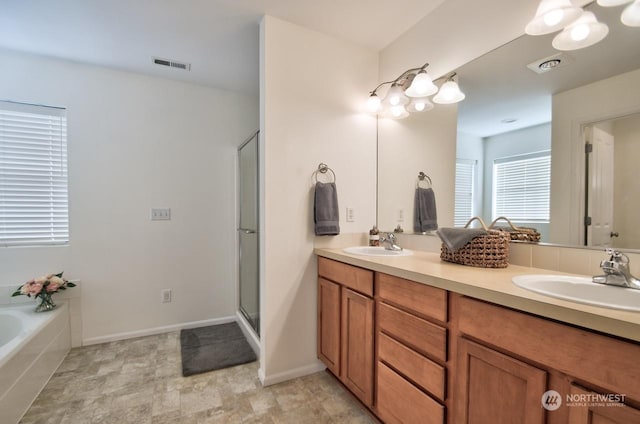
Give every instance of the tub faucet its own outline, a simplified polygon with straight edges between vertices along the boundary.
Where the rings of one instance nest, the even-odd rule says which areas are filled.
[[[380,238],[380,241],[386,250],[397,251],[403,251],[402,247],[398,246],[396,243],[396,237],[394,233],[386,233],[386,235]]]
[[[598,283],[618,286],[640,290],[640,280],[631,275],[629,267],[629,263],[630,261],[628,256],[614,249],[608,248],[605,252],[610,256],[608,260],[601,261],[600,266],[604,270],[604,275],[596,276],[593,277],[593,282]]]

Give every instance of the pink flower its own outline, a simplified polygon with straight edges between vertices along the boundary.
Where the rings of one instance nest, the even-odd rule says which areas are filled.
[[[65,285],[65,280],[61,278],[54,275],[48,278],[49,284],[45,286],[47,292],[54,292],[58,291],[59,288]]]
[[[36,280],[31,280],[23,285],[20,290],[21,294],[25,294],[29,296],[35,296],[39,294],[42,290],[43,284],[44,283]]]

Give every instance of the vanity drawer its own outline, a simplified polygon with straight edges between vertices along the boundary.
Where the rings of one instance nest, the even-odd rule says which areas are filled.
[[[381,273],[376,273],[377,291],[377,295],[381,298],[412,312],[444,322],[447,322],[447,292],[444,290],[390,275]]]
[[[384,362],[402,374],[410,378],[414,383],[441,400],[444,400],[445,394],[445,377],[446,373],[444,367],[430,360],[386,335],[382,333],[378,333],[378,348],[379,360]]]
[[[373,271],[363,269],[322,257],[318,257],[318,275],[327,279],[338,283],[368,296],[373,297]]]
[[[392,306],[388,305],[383,302],[378,302],[378,308],[377,312],[379,329],[396,339],[401,341],[409,346],[434,358],[442,361],[446,361],[446,329],[430,322],[405,312]]]
[[[436,401],[420,390],[379,361],[377,367],[377,411],[380,418],[387,424],[396,423],[409,424],[413,423],[430,424],[444,424],[444,407]]]

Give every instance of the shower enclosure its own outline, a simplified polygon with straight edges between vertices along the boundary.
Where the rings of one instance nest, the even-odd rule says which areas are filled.
[[[259,245],[260,235],[258,222],[259,212],[259,198],[258,143],[259,131],[238,147],[238,214],[239,266],[239,310],[255,331],[256,335],[260,336],[259,281]]]

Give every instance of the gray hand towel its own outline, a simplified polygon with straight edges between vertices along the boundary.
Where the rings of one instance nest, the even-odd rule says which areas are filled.
[[[454,252],[465,245],[470,241],[479,236],[486,235],[488,232],[483,229],[467,228],[441,228],[436,233],[451,251]]]
[[[423,188],[417,187],[415,192],[414,203],[414,232],[419,233],[436,230],[438,228],[437,221],[436,205],[435,200],[435,195],[432,188]]]
[[[337,195],[337,191],[335,183],[325,183],[317,182],[315,186],[314,205],[314,213],[315,235],[337,235],[340,233],[339,222],[339,212]]]

